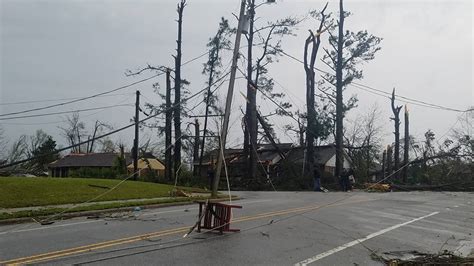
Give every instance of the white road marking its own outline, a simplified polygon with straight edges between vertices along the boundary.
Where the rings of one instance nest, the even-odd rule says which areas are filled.
[[[98,219],[94,220],[91,220],[79,222],[60,224],[32,228],[9,231],[0,232],[0,235],[15,233],[26,232],[42,230],[53,229],[55,228],[71,226],[85,224],[101,222],[106,221],[103,219]],[[195,207],[194,207],[192,208],[178,209],[176,210],[162,211],[142,214],[141,216],[147,216],[159,214],[178,212],[183,212],[186,210],[195,210],[199,208]],[[242,201],[243,202],[236,201],[236,203],[239,203],[243,205],[255,203],[267,202],[273,200],[257,200],[253,201],[246,201],[248,202]]]
[[[427,215],[399,224],[381,230],[368,235],[366,237],[360,238],[322,253],[302,261],[295,264],[295,266],[300,266],[307,265],[314,262],[343,250],[373,238],[388,232],[409,224],[426,218],[435,215],[440,212],[434,212]]]

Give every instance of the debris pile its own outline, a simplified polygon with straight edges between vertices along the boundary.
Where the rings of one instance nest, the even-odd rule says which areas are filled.
[[[171,191],[170,192],[170,196],[175,197],[191,197],[191,195],[187,193],[180,189],[177,188]]]
[[[368,192],[390,192],[391,190],[391,186],[390,184],[376,183],[365,183],[365,188],[366,188]]]
[[[398,191],[414,191],[412,190],[421,191],[474,191],[474,182],[456,182],[454,183],[441,184],[431,185],[418,184],[412,185],[395,185],[397,184],[392,185],[393,190]]]
[[[451,252],[447,250],[443,250],[445,251],[435,254],[422,253],[417,251],[399,251],[385,252],[380,255],[375,255],[374,253],[373,259],[380,261],[390,266],[421,265],[461,265],[465,266],[470,265],[474,265],[474,257],[462,257],[455,255]]]

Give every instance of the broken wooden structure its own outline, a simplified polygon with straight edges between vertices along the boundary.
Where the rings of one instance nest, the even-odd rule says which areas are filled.
[[[198,225],[197,232],[201,232],[201,229],[205,229],[217,231],[221,234],[224,232],[237,232],[241,229],[231,229],[230,226],[232,215],[232,208],[237,208],[241,209],[243,206],[225,204],[216,202],[198,201],[199,207],[199,217],[203,217],[199,220]]]

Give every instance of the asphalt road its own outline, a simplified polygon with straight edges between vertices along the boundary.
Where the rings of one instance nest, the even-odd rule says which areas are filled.
[[[200,233],[194,232],[186,238],[182,237],[197,220],[197,206],[193,205],[146,210],[92,219],[78,218],[57,222],[51,225],[28,224],[0,226],[0,264],[16,263],[31,264],[159,265],[296,265],[382,265],[371,257],[388,252],[411,250],[430,253],[436,253],[442,250],[454,251],[462,255],[474,254],[474,193],[432,192],[376,193],[355,192],[351,193],[275,192],[232,192],[245,198],[232,204],[242,205],[243,209],[235,210],[232,226],[242,230],[238,233],[227,233],[223,235],[207,232]]]

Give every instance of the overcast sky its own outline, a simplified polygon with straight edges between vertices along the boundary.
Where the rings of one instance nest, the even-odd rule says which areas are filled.
[[[87,96],[116,88],[154,74],[146,72],[139,77],[125,77],[124,72],[128,69],[136,69],[147,64],[173,66],[176,32],[176,0],[134,1],[52,1],[0,0],[1,28],[0,113],[7,113],[61,102],[38,102],[19,105],[5,104],[23,101],[48,100]],[[364,78],[360,83],[389,92],[395,87],[399,95],[457,109],[465,110],[474,105],[473,78],[473,28],[472,23],[473,5],[471,0],[457,1],[450,0],[440,1],[351,1],[347,0],[344,8],[354,14],[346,20],[347,29],[355,31],[365,29],[384,40],[374,60],[363,66]],[[232,13],[238,13],[239,0],[189,0],[184,12],[183,35],[183,62],[205,53],[207,39],[215,33],[221,16],[226,17],[235,25]],[[274,90],[288,94],[295,108],[304,108],[304,70],[301,64],[284,56],[269,69],[277,84]],[[140,90],[144,96],[141,101],[159,103],[160,99],[153,93],[152,82],[164,83],[164,76],[157,78],[103,97],[42,111],[36,113],[57,112],[121,104],[134,104],[134,90]],[[439,137],[452,127],[460,113],[409,105],[413,135],[420,138],[427,129],[432,129]],[[64,145],[58,126],[64,125],[65,114],[43,117],[0,121],[8,137],[12,140],[22,134],[31,134],[40,127]],[[312,9],[321,9],[325,2],[312,0],[277,0],[276,4],[261,6],[257,12],[260,24],[288,16],[302,16]],[[350,112],[347,119],[351,121],[367,112],[370,106],[378,103],[388,145],[391,128],[389,99],[349,86],[345,97],[355,93],[359,99],[358,107]],[[96,119],[108,122],[117,128],[129,124],[134,112],[133,106],[124,106],[81,113],[82,119],[91,127]],[[302,59],[304,41],[308,29],[315,29],[317,21],[309,19],[298,26],[297,36],[284,39],[282,46],[287,53]],[[236,85],[231,125],[230,147],[242,142],[239,108],[245,103],[240,93],[247,91],[241,79]],[[183,67],[183,77],[191,82],[190,91],[195,92],[205,87],[202,71],[204,57]],[[296,141],[295,136],[284,134],[279,128],[294,121],[290,119],[273,119],[281,142]],[[133,129],[113,137],[128,143],[132,141]],[[274,107],[271,102],[259,99],[258,105],[264,114]],[[328,11],[337,12],[337,0],[330,0]],[[218,92],[223,100],[227,87],[225,83]],[[156,138],[156,132],[145,131],[144,135]],[[203,114],[202,105],[194,110],[194,114]],[[201,101],[200,97],[189,103],[190,108]],[[231,57],[226,56],[223,61],[226,66]]]

